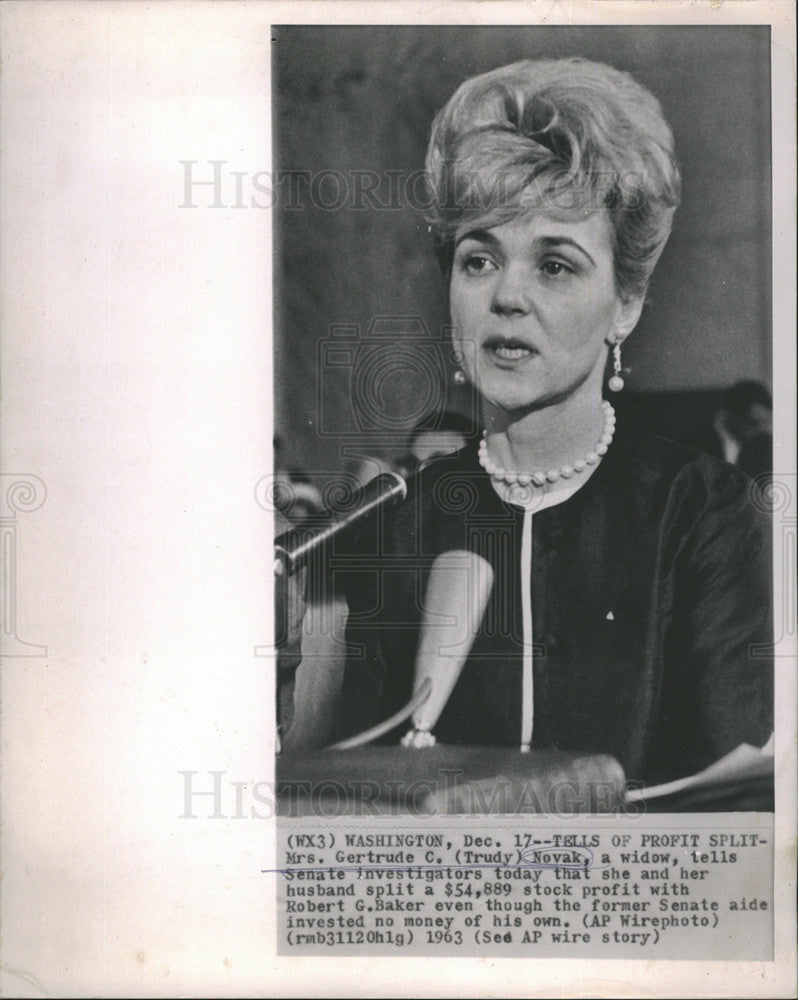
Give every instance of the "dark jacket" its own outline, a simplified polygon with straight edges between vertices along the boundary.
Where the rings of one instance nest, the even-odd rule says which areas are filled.
[[[629,780],[662,781],[697,771],[743,742],[762,745],[772,730],[772,600],[770,522],[746,477],[732,466],[677,444],[619,427],[614,442],[592,477],[567,501],[534,514],[532,524],[532,596],[534,639],[534,746],[612,755],[619,760]],[[342,732],[350,735],[386,718],[410,699],[425,582],[434,557],[453,548],[478,552],[491,563],[496,578],[482,627],[434,733],[442,743],[518,746],[521,722],[520,546],[523,511],[500,500],[478,463],[475,445],[426,468],[418,495],[392,511],[377,530],[361,538],[357,548],[333,554],[330,565],[349,602],[348,652],[342,695]],[[390,735],[395,743],[409,726],[407,722]]]

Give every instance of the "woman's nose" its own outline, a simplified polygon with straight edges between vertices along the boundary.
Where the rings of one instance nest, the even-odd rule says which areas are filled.
[[[494,313],[507,316],[528,314],[532,310],[531,287],[531,277],[527,268],[518,266],[509,266],[500,271],[493,289],[491,308]]]

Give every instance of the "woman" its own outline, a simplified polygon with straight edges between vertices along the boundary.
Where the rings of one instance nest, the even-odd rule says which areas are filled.
[[[546,747],[613,755],[631,780],[660,781],[695,772],[745,741],[761,747],[772,728],[770,577],[769,524],[750,502],[746,478],[722,462],[616,423],[602,392],[608,357],[614,370],[608,388],[623,387],[620,348],[640,316],[651,273],[668,237],[681,186],[671,136],[656,99],[629,76],[604,65],[574,59],[517,63],[464,82],[435,121],[426,161],[432,194],[431,228],[448,285],[455,350],[463,373],[481,396],[485,432],[480,441],[425,468],[417,496],[400,507],[353,553],[334,556],[332,568],[344,587],[349,607],[348,650],[341,701],[342,735],[358,732],[391,715],[411,698],[424,596],[432,564],[439,554],[463,550],[479,554],[491,567],[494,586],[459,678],[431,731],[443,743]],[[387,737],[398,743],[408,723]]]

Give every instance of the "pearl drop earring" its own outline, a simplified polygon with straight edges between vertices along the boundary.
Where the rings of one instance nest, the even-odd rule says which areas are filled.
[[[624,380],[621,375],[622,370],[621,353],[621,341],[616,341],[613,348],[613,362],[614,374],[610,378],[608,382],[609,389],[613,392],[620,392],[624,387]]]

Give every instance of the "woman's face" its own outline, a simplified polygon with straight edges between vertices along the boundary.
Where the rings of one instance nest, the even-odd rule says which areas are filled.
[[[614,277],[611,222],[605,209],[576,222],[539,212],[485,230],[465,225],[456,234],[450,290],[450,305],[455,345],[462,356],[464,372],[486,400],[507,410],[537,407],[566,399],[579,391],[600,394],[608,340],[627,335],[638,319],[643,299],[623,301],[617,292]]]

